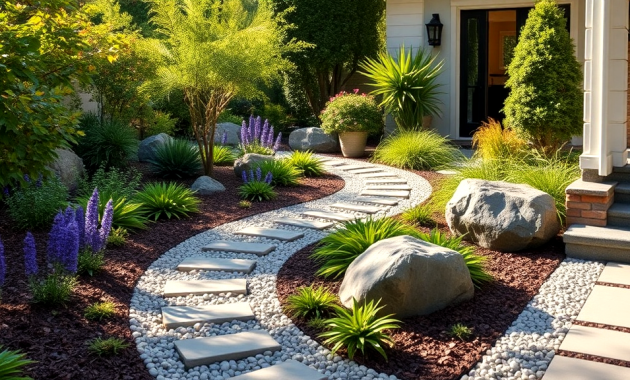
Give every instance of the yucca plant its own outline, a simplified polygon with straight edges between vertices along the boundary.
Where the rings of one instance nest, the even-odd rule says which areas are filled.
[[[228,166],[232,165],[237,158],[230,147],[226,146],[215,145],[213,150],[214,164],[218,166]]]
[[[36,362],[34,361],[26,359],[26,355],[18,351],[14,351],[6,349],[2,350],[3,347],[0,345],[0,369],[0,379],[5,380],[31,380],[31,377],[22,376],[26,366],[27,366]]]
[[[192,178],[200,174],[202,166],[199,152],[199,148],[189,141],[182,139],[173,139],[160,146],[156,151],[154,159],[150,160],[152,170],[154,174],[162,178],[171,179],[181,179]]]
[[[180,184],[163,182],[161,183],[154,183],[148,184],[135,196],[134,200],[142,205],[142,210],[146,213],[147,217],[156,220],[162,217],[166,217],[167,219],[185,217],[192,213],[200,212],[198,208],[200,201],[194,194],[194,192]]]
[[[376,149],[372,157],[372,161],[404,169],[425,170],[437,169],[450,166],[455,162],[463,159],[463,156],[457,148],[449,143],[448,139],[431,130],[423,130],[421,131],[403,131],[385,138]]]
[[[318,177],[323,175],[325,171],[322,162],[314,156],[312,152],[308,151],[306,152],[294,151],[288,160],[291,165],[296,168],[302,172],[304,176],[311,177]]]
[[[377,318],[377,314],[384,306],[379,307],[380,300],[375,303],[372,299],[368,304],[365,300],[362,306],[353,297],[353,306],[351,312],[341,307],[336,307],[337,317],[324,321],[329,330],[319,335],[326,339],[325,344],[333,345],[332,352],[334,353],[344,346],[347,350],[349,359],[352,360],[355,354],[359,349],[365,357],[365,350],[370,348],[375,350],[379,353],[387,360],[387,356],[382,345],[394,346],[394,342],[390,335],[387,334],[385,330],[391,330],[399,328],[401,321],[394,319],[392,314]]]
[[[303,286],[298,288],[295,294],[290,295],[287,299],[287,303],[286,310],[294,316],[307,319],[320,318],[329,314],[329,313],[337,303],[337,297],[327,289],[321,286],[317,287],[311,286]]]
[[[277,159],[275,160],[268,160],[260,162],[257,166],[261,169],[263,173],[272,173],[272,178],[271,185],[276,186],[298,186],[300,182],[300,178],[303,174],[301,169],[294,167],[288,159]]]

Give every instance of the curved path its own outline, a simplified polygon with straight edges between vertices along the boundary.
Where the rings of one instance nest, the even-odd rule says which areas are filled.
[[[276,292],[276,274],[288,258],[301,249],[320,240],[338,226],[333,219],[367,218],[370,214],[377,218],[399,214],[405,210],[424,201],[432,191],[428,182],[416,174],[390,167],[342,159],[322,158],[330,171],[347,181],[343,190],[325,198],[253,216],[214,228],[187,240],[170,250],[152,264],[138,282],[130,306],[130,324],[139,352],[149,372],[158,379],[220,380],[229,378],[242,379],[355,379],[394,378],[334,355],[301,332],[282,311]],[[373,186],[377,187],[369,197],[358,200],[358,196]],[[243,253],[239,251],[255,251],[259,254]],[[390,194],[383,186],[393,188]]]

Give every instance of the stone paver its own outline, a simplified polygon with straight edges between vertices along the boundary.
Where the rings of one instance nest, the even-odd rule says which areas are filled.
[[[219,324],[236,320],[241,321],[253,320],[255,316],[248,302],[241,302],[239,303],[232,303],[217,305],[206,305],[198,307],[176,306],[162,307],[162,317],[163,323],[166,329],[173,329],[183,326],[192,326],[198,323],[212,323]]]
[[[361,177],[366,178],[381,178],[394,177],[398,177],[398,175],[394,173],[383,172],[381,173],[374,173],[362,174]]]
[[[391,185],[369,185],[365,188],[368,190],[412,190],[412,187],[408,185],[403,184],[401,185],[393,184]]]
[[[347,163],[343,161],[330,161],[322,163],[326,166],[332,167],[343,166],[347,165]]]
[[[381,207],[371,206],[352,204],[346,203],[336,203],[330,206],[336,208],[352,211],[360,212],[368,214],[373,214],[385,210]]]
[[[322,230],[335,226],[333,222],[325,222],[308,220],[304,219],[284,218],[280,218],[273,221],[276,222],[274,223],[289,225],[306,228]]]
[[[399,190],[393,190],[389,191],[381,190],[364,190],[359,194],[362,196],[370,196],[393,197],[404,198],[408,199],[410,197],[410,193],[409,191]]]
[[[562,343],[560,349],[569,351],[621,360],[630,360],[630,334],[606,329],[587,327],[573,324]]]
[[[630,379],[630,368],[572,358],[556,355],[551,362],[542,380],[625,380]]]
[[[247,294],[246,279],[223,279],[221,280],[189,280],[177,281],[173,280],[165,282],[164,291],[164,297],[171,297],[186,296],[190,294],[196,295],[225,293],[242,294]]]
[[[354,201],[368,203],[384,205],[390,206],[394,206],[398,204],[399,200],[391,198],[370,197],[364,196],[359,196],[354,199]]]
[[[234,232],[234,234],[269,238],[284,241],[294,241],[303,237],[304,237],[304,234],[300,232],[289,230],[278,229],[257,227],[247,227],[247,228]]]
[[[255,330],[246,332],[204,338],[180,340],[175,341],[175,347],[186,368],[211,364],[215,362],[222,361],[237,360],[263,353],[266,351],[277,351],[281,350],[280,344],[273,339],[266,331]]]
[[[303,364],[293,360],[288,360],[288,361],[265,368],[260,370],[254,371],[238,376],[231,378],[234,380],[328,380],[328,377],[322,374],[316,370]]]
[[[576,320],[630,328],[630,289],[612,287],[596,285],[584,305]]]
[[[403,179],[396,178],[393,178],[389,179],[375,179],[367,180],[364,182],[368,185],[383,184],[407,184],[407,180]]]
[[[199,257],[190,257],[183,260],[177,267],[178,270],[186,272],[194,270],[215,271],[237,272],[244,273],[250,273],[256,267],[256,260],[234,259],[212,258],[197,256]]]
[[[378,167],[368,167],[370,168],[365,168],[351,171],[352,174],[365,174],[370,173],[381,172],[384,170]]]
[[[370,168],[372,166],[370,165],[363,165],[347,164],[349,165],[337,166],[336,168],[344,171],[348,171],[360,169]]]
[[[598,280],[598,281],[603,282],[618,284],[626,285],[630,285],[630,264],[624,264],[609,262],[605,267]]]
[[[265,255],[277,248],[273,245],[269,244],[255,243],[232,241],[216,241],[204,247],[203,246],[202,251],[218,251],[231,252],[242,253],[255,254],[260,256]]]
[[[317,218],[336,221],[342,222],[349,221],[353,220],[357,218],[354,214],[341,213],[337,213],[322,211],[305,211],[303,215],[312,217]]]

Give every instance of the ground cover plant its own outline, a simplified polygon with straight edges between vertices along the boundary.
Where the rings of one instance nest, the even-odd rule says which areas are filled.
[[[93,353],[99,356],[107,356],[118,355],[122,351],[129,347],[128,343],[121,339],[116,337],[112,337],[105,339],[100,337],[93,340],[89,343],[89,350]]]
[[[250,201],[257,201],[259,202],[272,200],[276,198],[277,194],[272,184],[273,182],[273,174],[267,171],[264,177],[262,176],[263,171],[259,166],[254,173],[253,169],[249,174],[245,171],[242,172],[242,176],[243,184],[238,188],[239,195],[243,200]]]
[[[402,131],[386,138],[380,143],[373,154],[372,161],[404,169],[423,170],[434,170],[451,166],[456,162],[462,159],[463,157],[458,148],[450,144],[448,139],[431,130],[423,130],[421,131]]]
[[[303,173],[304,176],[310,177],[314,177],[321,176],[325,171],[324,167],[322,162],[314,156],[312,152],[308,151],[306,152],[294,151],[288,159],[287,157],[288,162],[294,167]]]
[[[231,166],[237,158],[230,147],[221,145],[215,145],[213,151],[214,163],[219,166]]]
[[[432,217],[433,213],[433,209],[427,204],[421,204],[404,211],[400,218],[406,223],[412,225],[416,225],[429,227],[436,224]]]
[[[294,316],[300,318],[304,318],[308,320],[317,318],[321,318],[330,314],[337,302],[337,297],[324,287],[318,287],[306,286],[297,289],[295,294],[288,297],[286,309]]]
[[[66,187],[55,176],[43,181],[41,177],[35,181],[25,174],[25,181],[22,185],[11,190],[5,189],[5,201],[9,216],[18,228],[29,229],[37,229],[49,226],[57,212],[61,209],[65,208],[67,204],[68,192]]]
[[[260,169],[264,173],[271,173],[271,180],[270,184],[274,186],[298,186],[303,173],[300,169],[296,167],[287,159],[277,159],[273,160],[266,160],[256,164],[256,170]]]
[[[157,220],[163,217],[168,219],[186,217],[199,211],[198,206],[200,202],[193,191],[181,184],[171,182],[169,183],[162,182],[160,183],[153,183],[145,185],[143,189],[135,195],[134,200],[140,204],[142,212],[146,214],[147,218]]]
[[[92,320],[98,320],[100,321],[107,318],[110,318],[115,315],[116,311],[115,303],[109,302],[99,302],[90,305],[85,308],[84,315],[87,319]]]
[[[153,173],[160,177],[167,179],[183,179],[197,177],[201,171],[202,166],[198,147],[191,142],[185,139],[173,139],[168,141],[164,144],[159,146],[155,152],[155,157],[149,161],[152,165]]]

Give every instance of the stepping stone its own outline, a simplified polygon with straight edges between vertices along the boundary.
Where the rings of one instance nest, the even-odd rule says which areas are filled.
[[[352,174],[364,174],[377,172],[381,172],[384,171],[380,168],[378,167],[368,167],[360,169],[354,170],[356,169],[350,169]]]
[[[393,184],[395,185],[387,185],[377,186],[371,185],[366,187],[367,190],[412,190],[412,187],[408,185],[397,185]]]
[[[580,353],[621,360],[626,360],[630,359],[630,334],[612,330],[573,325],[570,329],[562,343],[559,349]]]
[[[393,197],[404,198],[408,199],[410,196],[410,192],[405,190],[393,190],[389,191],[379,190],[364,190],[359,194],[362,196],[372,196]]]
[[[178,271],[188,272],[193,270],[216,271],[251,273],[256,265],[256,261],[252,260],[236,259],[211,258],[203,257],[190,257],[183,260],[177,267]]]
[[[605,267],[598,280],[598,281],[602,282],[618,284],[626,285],[630,285],[630,265],[611,262],[609,262]]]
[[[276,223],[290,225],[299,227],[315,229],[320,230],[326,229],[331,227],[335,224],[331,222],[325,222],[315,221],[303,219],[284,218],[280,218],[273,221]]]
[[[347,163],[343,161],[327,161],[329,162],[324,162],[324,165],[327,166],[335,167],[339,166],[343,166],[347,165]]]
[[[277,351],[281,350],[281,345],[272,338],[267,331],[254,330],[252,331],[204,338],[180,340],[173,342],[181,359],[187,369],[198,366],[207,365],[221,361],[237,360],[264,353],[266,351]]]
[[[341,222],[349,221],[357,219],[356,215],[344,213],[335,213],[323,211],[305,211],[303,215],[312,217],[317,218],[336,221]]]
[[[239,231],[233,233],[239,235],[243,235],[261,237],[273,239],[284,241],[294,241],[303,237],[304,237],[304,234],[296,231],[269,228],[255,227],[249,227]]]
[[[331,161],[336,159],[332,157],[322,156],[316,156],[315,158],[319,160],[319,161],[323,163],[326,162]]]
[[[265,255],[272,251],[276,248],[274,245],[258,243],[241,242],[233,241],[216,241],[204,247],[203,246],[202,251],[218,251],[229,252],[242,253],[255,254],[259,256]]]
[[[622,367],[614,365],[555,355],[544,375],[544,380],[625,380],[630,379],[630,368]]]
[[[350,165],[337,166],[336,169],[339,169],[344,171],[348,171],[352,170],[369,168],[371,166],[369,165],[360,165],[348,164]]]
[[[394,178],[390,179],[378,179],[366,180],[365,183],[369,185],[370,184],[407,184],[407,180],[403,179],[399,179]]]
[[[330,206],[332,207],[347,210],[365,213],[368,214],[374,214],[378,212],[383,211],[384,209],[380,207],[360,205],[344,203],[336,203]]]
[[[630,318],[627,317],[630,315],[630,289],[621,288],[596,285],[586,301],[576,320],[630,328]]]
[[[174,329],[178,327],[194,326],[197,323],[212,323],[219,324],[236,320],[241,321],[255,320],[255,316],[248,302],[242,302],[240,303],[234,303],[218,305],[210,305],[198,307],[177,306],[167,307],[162,307],[162,317],[163,323],[166,329]]]
[[[224,279],[220,280],[193,280],[177,281],[171,280],[167,281],[164,287],[164,297],[173,297],[193,295],[228,293],[229,292],[235,294],[247,294],[246,279]]]
[[[458,173],[457,171],[449,170],[438,170],[436,173],[444,175],[454,175]]]
[[[381,205],[394,206],[398,204],[400,200],[388,198],[370,197],[360,197],[355,197],[354,201],[368,203],[377,204]]]
[[[397,177],[398,175],[394,173],[391,173],[384,172],[380,173],[373,173],[365,174],[361,175],[361,177],[366,178],[380,178],[393,177]]]
[[[288,360],[288,361],[278,364],[259,370],[254,371],[238,376],[230,378],[234,380],[328,380],[328,377],[322,374],[316,370],[303,364],[293,360]]]

